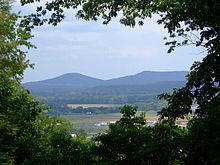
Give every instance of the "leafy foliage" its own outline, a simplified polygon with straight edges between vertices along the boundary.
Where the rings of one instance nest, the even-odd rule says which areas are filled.
[[[147,127],[145,124],[144,114],[139,115],[141,116],[136,116],[137,107],[133,107],[126,105],[121,108],[122,118],[114,124],[111,124],[107,133],[97,136],[93,139],[97,142],[97,146],[94,146],[93,151],[98,157],[98,159],[101,163],[108,164],[174,164],[183,157],[183,153],[177,151],[180,149],[178,145],[176,145],[177,141],[176,139],[180,138],[184,132],[176,126],[170,126],[166,124],[158,124],[153,127]]]
[[[218,0],[203,0],[195,1],[191,2],[191,0],[171,0],[159,0],[155,1],[151,0],[143,1],[130,0],[126,1],[116,1],[112,0],[108,1],[102,0],[85,1],[81,0],[73,1],[62,1],[56,0],[51,2],[47,2],[44,7],[41,6],[36,9],[36,14],[31,14],[23,23],[28,26],[29,24],[36,25],[40,25],[47,21],[52,24],[55,25],[64,19],[65,15],[64,9],[76,9],[77,11],[76,16],[83,19],[88,20],[98,20],[99,18],[103,19],[103,23],[106,24],[110,22],[114,17],[120,16],[119,12],[123,12],[120,21],[122,24],[130,26],[135,26],[137,22],[139,25],[143,25],[145,19],[152,16],[152,14],[158,14],[162,17],[158,21],[159,24],[164,24],[164,27],[167,28],[171,38],[174,38],[180,36],[184,38],[182,42],[178,42],[175,40],[167,42],[167,45],[171,45],[169,51],[169,52],[173,51],[176,46],[192,44],[196,44],[198,46],[202,45],[206,47],[216,47],[213,45],[218,45],[219,41],[219,34],[220,6]],[[21,4],[33,3],[35,0],[21,0]],[[195,31],[199,31],[200,37],[195,35],[193,32],[197,32]],[[49,14],[49,18],[41,17]],[[80,9],[77,7],[82,6]]]
[[[220,58],[219,54],[215,53],[214,54],[210,54],[205,57],[201,63],[197,62],[192,66],[192,70],[188,76],[188,81],[185,87],[174,91],[173,95],[166,94],[160,95],[160,98],[165,98],[168,102],[168,107],[163,109],[160,113],[162,118],[167,117],[174,119],[174,120],[185,115],[192,112],[191,106],[193,102],[198,105],[195,111],[195,115],[202,117],[207,117],[214,111],[206,107],[214,101],[214,100],[218,100],[220,95],[220,78],[219,80],[220,74]],[[218,107],[218,104],[215,105]]]
[[[0,64],[0,70],[1,80],[6,77],[11,79],[14,78],[21,78],[23,74],[23,72],[27,67],[32,66],[29,62],[29,61],[25,59],[27,51],[25,49],[29,49],[34,47],[35,46],[28,41],[33,37],[30,32],[25,28],[21,27],[19,23],[17,21],[20,17],[14,13],[10,13],[10,6],[3,1],[1,1],[0,4],[0,53],[1,57]]]
[[[42,160],[48,164],[61,164],[61,162],[67,164],[79,162],[82,164],[89,163],[104,164],[220,164],[219,151],[220,105],[220,58],[220,4],[218,0],[159,0],[155,1],[151,0],[143,1],[130,0],[126,1],[103,0],[83,1],[66,1],[54,0],[45,4],[45,7],[37,7],[37,13],[26,17],[22,22],[22,26],[27,28],[24,32],[21,27],[16,27],[16,20],[17,16],[9,13],[8,6],[1,2],[1,22],[2,26],[0,42],[1,48],[0,110],[1,110],[0,130],[4,131],[0,136],[1,143],[0,160],[8,164],[32,164],[36,163],[36,158]],[[163,94],[158,97],[164,98],[168,101],[168,105],[160,112],[161,122],[154,127],[145,127],[144,115],[138,116],[135,115],[137,108],[135,107],[126,106],[121,109],[123,116],[117,123],[111,125],[107,133],[95,137],[91,152],[88,152],[90,146],[84,141],[70,139],[68,128],[62,128],[55,124],[59,120],[51,119],[41,118],[39,114],[43,109],[38,102],[34,101],[28,93],[19,86],[19,81],[24,69],[30,64],[25,59],[25,53],[21,50],[19,46],[23,45],[27,47],[32,47],[27,41],[31,37],[27,30],[48,21],[48,23],[55,25],[64,19],[64,8],[80,9],[77,12],[77,16],[86,20],[102,18],[106,24],[121,11],[123,13],[120,22],[126,25],[135,26],[136,22],[142,25],[144,19],[156,13],[162,17],[157,22],[164,25],[168,31],[172,40],[166,43],[171,46],[168,52],[173,51],[177,46],[191,44],[198,46],[203,46],[207,51],[207,55],[202,62],[195,62],[189,74],[186,86],[180,89],[174,90],[173,94]],[[193,118],[188,125],[188,130],[184,131],[174,125],[176,119],[184,117],[190,113],[193,113]],[[22,4],[31,3],[35,2],[35,0],[21,0]],[[191,108],[193,102],[198,105],[194,114]],[[183,37],[182,42],[178,42],[177,37]],[[51,13],[50,17],[42,17],[49,13]],[[198,36],[194,34],[195,30]]]
[[[83,138],[79,138],[73,139],[71,136],[72,125],[66,121],[55,117],[46,117],[41,113],[48,108],[43,105],[43,104],[35,100],[35,98],[25,89],[21,86],[20,82],[23,76],[23,72],[27,67],[31,66],[26,58],[26,50],[34,46],[29,41],[32,37],[29,30],[21,27],[18,21],[20,17],[16,14],[10,12],[10,4],[6,1],[0,1],[0,29],[1,27],[0,36],[0,133],[0,164],[26,164],[24,165],[33,164],[71,164],[79,162],[85,158],[90,161],[90,158],[87,153],[89,145]]]
[[[28,96],[26,90],[22,89],[18,85],[21,77],[22,77],[24,69],[31,65],[29,63],[25,58],[25,51],[22,47],[28,48],[35,47],[28,41],[31,37],[30,32],[25,30],[25,28],[21,28],[17,22],[18,17],[16,14],[10,13],[10,8],[9,4],[2,0],[0,3],[0,43],[0,117],[1,115],[0,123],[1,137],[0,135],[1,147],[1,157],[1,161],[11,164],[15,161],[17,147],[17,143],[21,134],[24,133],[23,130],[29,129],[32,127],[28,124],[36,119],[36,114],[40,112],[39,106],[36,102],[32,101],[32,97]]]

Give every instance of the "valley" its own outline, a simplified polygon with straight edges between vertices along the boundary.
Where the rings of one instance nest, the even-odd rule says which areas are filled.
[[[73,73],[65,74],[55,78],[36,82],[29,82],[22,85],[29,90],[33,94],[37,96],[36,98],[45,100],[50,109],[44,113],[50,116],[61,116],[72,122],[77,128],[84,129],[88,136],[92,136],[98,133],[103,132],[108,128],[109,123],[117,121],[121,118],[120,109],[123,105],[130,105],[138,107],[138,113],[142,112],[146,113],[146,120],[149,121],[154,122],[158,120],[157,112],[167,105],[164,100],[159,100],[157,96],[162,93],[168,93],[172,92],[173,88],[181,88],[185,83],[185,77],[188,73],[184,71],[164,72],[146,71],[133,75],[107,80],[103,80],[87,76],[77,73]]]

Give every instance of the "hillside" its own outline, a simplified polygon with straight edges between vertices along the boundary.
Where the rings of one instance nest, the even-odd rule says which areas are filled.
[[[105,83],[105,85],[129,85],[144,84],[160,82],[173,81],[184,81],[186,80],[185,76],[186,76],[188,72],[184,71],[177,71],[165,72],[147,71],[143,71],[143,72],[133,75],[123,77],[107,80]]]
[[[85,95],[85,94],[90,95],[98,96],[109,95],[124,95],[143,94],[156,94],[166,92],[171,92],[173,88],[179,88],[185,85],[185,81],[167,81],[165,82],[158,82],[145,84],[141,84],[123,85],[112,85],[98,86],[89,88],[79,91],[79,93]]]
[[[87,76],[77,73],[71,73],[62,75],[58,77],[42,81],[32,82],[26,83],[22,85],[33,93],[37,95],[44,96],[50,95],[56,93],[77,92],[82,91],[84,92],[87,91],[96,91],[104,94],[108,91],[112,92],[116,94],[121,94],[125,91],[132,90],[132,94],[136,92],[134,91],[151,92],[150,88],[155,89],[159,92],[161,92],[160,87],[165,88],[163,84],[164,82],[170,84],[169,82],[185,81],[185,77],[187,73],[186,71],[161,72],[160,72],[149,71],[145,71],[134,75],[128,76],[107,80],[103,80]],[[168,89],[179,87],[179,85],[172,84],[174,85],[169,85]],[[153,83],[157,83],[156,86],[151,87]],[[113,92],[117,90],[119,92]],[[146,87],[149,88],[147,91]]]
[[[77,73],[67,73],[69,74],[65,74],[58,77],[46,80],[33,82],[24,83],[23,86],[25,87],[35,94],[40,95],[44,95],[48,93],[60,92],[75,91],[76,91],[90,87],[100,85],[102,84],[104,80],[99,80],[101,79],[94,78]]]

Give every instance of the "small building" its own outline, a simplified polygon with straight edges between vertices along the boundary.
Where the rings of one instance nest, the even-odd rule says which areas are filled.
[[[109,124],[115,124],[117,122],[115,121],[110,121]]]
[[[72,138],[76,138],[78,136],[75,134],[71,134],[71,135]]]
[[[147,126],[154,126],[157,122],[158,121],[146,121]]]
[[[107,126],[109,124],[106,122],[103,122],[99,123],[93,124],[98,127],[103,126]]]

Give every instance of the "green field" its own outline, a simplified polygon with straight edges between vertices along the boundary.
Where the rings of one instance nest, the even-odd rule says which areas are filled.
[[[95,126],[95,124],[103,122],[107,122],[108,123],[111,121],[116,121],[120,119],[122,115],[119,113],[112,113],[108,114],[83,114],[65,115],[61,116],[72,122],[76,127],[84,129],[87,132],[88,136],[92,136],[98,133],[101,133],[108,129],[108,126]],[[158,119],[157,112],[155,111],[147,111],[146,114],[146,120],[151,121],[155,121]],[[138,114],[142,113],[139,110]]]

